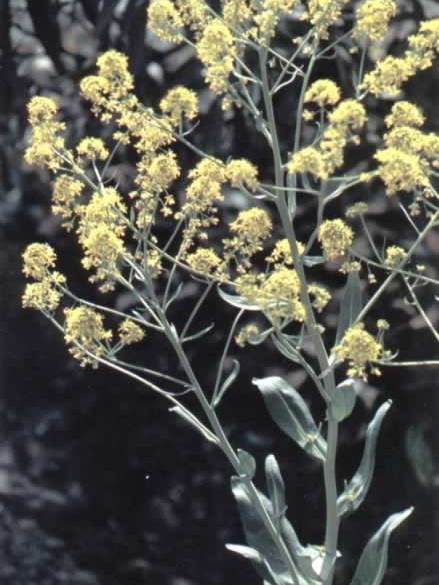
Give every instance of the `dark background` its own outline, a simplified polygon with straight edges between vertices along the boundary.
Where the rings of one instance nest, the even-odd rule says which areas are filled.
[[[247,564],[224,550],[224,543],[244,541],[229,487],[230,470],[222,455],[168,413],[166,404],[140,390],[133,383],[104,370],[84,371],[69,357],[57,332],[37,314],[21,310],[20,299],[24,283],[20,271],[20,254],[28,241],[48,241],[57,248],[63,269],[79,294],[98,299],[80,269],[78,250],[50,213],[49,177],[25,166],[21,160],[27,137],[25,105],[30,96],[42,93],[57,94],[72,141],[86,134],[96,135],[102,132],[78,96],[78,81],[93,70],[96,55],[110,47],[127,52],[136,81],[136,90],[146,104],[155,105],[168,88],[180,82],[199,91],[202,110],[198,145],[219,157],[245,156],[257,163],[266,181],[271,177],[271,163],[263,142],[240,111],[222,121],[221,109],[204,88],[199,65],[187,49],[162,45],[145,36],[145,0],[0,0],[0,276],[0,585],[210,585],[255,584],[259,581]],[[415,504],[415,514],[394,537],[386,585],[433,585],[439,583],[438,553],[439,531],[438,483],[439,407],[437,376],[433,371],[387,369],[382,377],[364,385],[353,417],[342,426],[339,461],[340,478],[348,478],[359,461],[365,426],[379,403],[389,396],[395,401],[380,437],[376,475],[369,495],[361,510],[342,525],[343,557],[337,583],[348,583],[357,557],[368,538],[389,514]],[[252,376],[288,374],[319,414],[319,400],[301,376],[267,346],[241,353],[241,374],[220,412],[233,444],[251,452],[260,464],[269,452],[275,453],[286,476],[291,518],[304,543],[322,542],[323,497],[320,470],[276,430],[250,382]],[[399,348],[401,358],[437,358],[433,340],[413,311],[401,302],[402,291],[396,288],[378,305],[375,318],[384,315],[392,322],[391,346]],[[193,344],[191,358],[204,384],[212,384],[214,364],[234,313],[212,294],[200,317],[200,324],[215,321],[218,327],[207,343]],[[367,197],[371,205],[371,228],[378,238],[400,243],[410,235],[394,204],[388,202],[376,185],[372,191],[353,193],[349,202]],[[386,43],[396,55],[404,46],[404,39],[422,18],[439,15],[437,2],[405,1]],[[407,88],[407,96],[425,108],[431,130],[439,130],[439,72],[437,67],[417,77]],[[340,53],[320,66],[316,74],[337,77],[349,94],[352,56]],[[135,350],[135,356],[147,363],[159,362],[164,369],[175,367],[169,349],[154,338]],[[370,101],[370,130],[359,155],[367,157],[380,137],[387,103]],[[284,92],[276,103],[283,141],[290,140],[294,115],[295,89]],[[175,319],[189,310],[199,293],[198,285],[188,282]],[[437,269],[438,235],[427,240],[421,261]],[[297,22],[282,26],[279,43],[287,46],[292,36],[303,31]],[[222,210],[226,219],[243,203],[233,192]],[[123,153],[116,159],[121,176],[130,176],[130,154]],[[302,208],[300,227],[307,234],[313,220],[312,209]],[[439,313],[429,302],[432,290],[426,290],[424,300],[435,324]],[[332,273],[324,275],[332,286],[340,288],[343,279]],[[185,168],[195,162],[189,153],[179,150]]]

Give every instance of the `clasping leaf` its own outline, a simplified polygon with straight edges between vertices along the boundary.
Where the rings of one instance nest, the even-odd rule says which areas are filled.
[[[377,411],[374,418],[368,427],[366,435],[366,440],[362,458],[358,469],[346,487],[344,492],[340,496],[337,501],[338,515],[340,516],[347,512],[356,510],[364,500],[370,486],[374,472],[377,441],[382,422],[392,403],[389,399]]]
[[[262,393],[265,403],[273,419],[282,431],[295,441],[306,451],[311,455],[320,460],[324,460],[326,455],[326,443],[319,431],[306,403],[297,391],[283,379],[279,377],[268,377],[261,379],[254,379],[253,382]]]
[[[414,509],[410,508],[402,512],[393,514],[371,538],[365,548],[358,563],[351,585],[380,585],[385,575],[388,561],[388,547],[391,534],[398,526],[408,518]]]

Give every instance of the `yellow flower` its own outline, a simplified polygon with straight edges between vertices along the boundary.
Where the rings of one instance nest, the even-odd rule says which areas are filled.
[[[234,235],[233,239],[225,241],[226,247],[244,256],[251,256],[263,249],[263,242],[271,235],[272,225],[269,215],[265,210],[255,207],[239,213],[235,221],[230,224],[230,230]]]
[[[387,95],[390,97],[396,97],[399,95],[402,85],[416,73],[415,63],[411,59],[389,56],[377,62],[374,69],[366,75],[362,86],[376,96]]]
[[[383,354],[383,348],[369,332],[365,331],[363,323],[358,323],[347,330],[340,344],[335,349],[335,353],[338,359],[348,362],[349,368],[347,374],[353,378],[359,378],[367,380],[366,370],[367,366],[380,358]]]
[[[87,137],[80,141],[77,147],[77,151],[79,156],[92,161],[100,160],[104,160],[110,155],[102,140],[98,138],[91,137]]]
[[[345,255],[352,244],[354,235],[352,229],[341,219],[325,220],[320,227],[318,239],[322,246],[325,255],[328,259],[333,261]]]
[[[288,163],[287,167],[289,173],[293,174],[304,173],[310,173],[315,177],[324,180],[328,178],[328,173],[322,153],[316,147],[305,147],[294,154]]]
[[[50,269],[54,267],[57,259],[56,254],[52,247],[50,245],[43,243],[33,243],[28,246],[22,255],[23,261],[23,272],[25,276],[40,281],[47,277]]]
[[[395,267],[399,266],[406,260],[407,256],[407,252],[402,248],[398,246],[390,246],[386,248],[385,263],[390,266]]]
[[[277,241],[273,250],[271,254],[265,259],[268,264],[274,264],[275,267],[283,265],[288,266],[293,266],[293,260],[290,245],[288,239],[285,238]],[[305,247],[302,242],[298,241],[297,244],[299,255],[302,255],[305,249]]]
[[[121,258],[126,255],[124,243],[120,236],[116,235],[111,227],[104,224],[100,224],[90,230],[85,237],[81,238],[81,243],[84,250],[84,257],[82,261],[83,266],[88,270],[95,268],[97,273],[89,279],[91,282],[104,281],[100,288],[104,293],[114,289],[114,281],[118,279],[120,272],[118,265]]]
[[[320,312],[324,309],[331,299],[330,293],[324,288],[320,286],[315,284],[308,285],[308,293],[313,297],[312,304],[315,309]]]
[[[307,9],[303,17],[311,23],[317,35],[323,39],[329,38],[328,31],[329,27],[336,23],[342,13],[343,8],[350,0],[308,0],[307,5]]]
[[[119,326],[119,338],[120,342],[124,345],[129,345],[140,342],[144,339],[145,335],[144,331],[138,324],[133,321],[129,319],[125,319]]]
[[[59,305],[62,297],[62,293],[54,287],[53,279],[51,277],[47,277],[38,282],[27,284],[22,299],[22,306],[25,308],[29,308],[51,313],[55,311]]]
[[[52,212],[66,220],[70,220],[73,216],[83,189],[83,183],[69,175],[61,174],[55,180],[52,192]],[[64,226],[70,229],[70,224],[66,222]]]
[[[120,99],[127,96],[129,92],[133,89],[134,85],[133,77],[128,68],[128,60],[127,56],[115,50],[109,50],[101,55],[97,60],[97,67],[99,76],[105,79],[108,83],[112,99]]]
[[[359,6],[356,16],[357,18],[354,32],[354,36],[361,39],[362,38],[377,42],[383,40],[388,30],[390,20],[397,14],[397,5],[395,0],[367,0]]]
[[[64,149],[64,140],[60,134],[65,128],[64,124],[57,121],[56,117],[58,110],[56,103],[51,98],[39,97],[33,97],[28,104],[28,111],[29,119],[32,129],[32,138],[30,146],[26,150],[24,158],[27,164],[39,167],[46,167],[51,170],[56,171],[60,165],[60,159],[59,155]]]
[[[176,159],[175,153],[169,150],[152,158],[147,167],[146,176],[148,177],[149,183],[148,188],[155,192],[159,192],[160,193],[168,189],[171,185],[180,175],[180,168]],[[144,182],[141,187],[146,188],[146,184]]]
[[[428,188],[430,184],[426,171],[425,165],[418,155],[407,153],[395,148],[386,148],[375,153],[375,159],[379,162],[378,173],[385,185],[386,189],[387,195],[391,196],[399,191],[412,192]]]
[[[169,0],[153,0],[148,7],[148,24],[150,29],[156,36],[162,40],[170,42],[179,42],[181,39],[181,29],[183,26],[183,21],[173,3]]]
[[[112,333],[104,328],[102,315],[90,308],[85,306],[79,306],[74,308],[65,309],[65,323],[64,336],[66,344],[70,346],[69,351],[75,358],[80,361],[81,366],[91,365],[93,367],[98,367],[98,361],[92,356],[101,357],[107,352],[107,343],[112,339]]]
[[[364,215],[368,212],[368,204],[365,202],[358,202],[353,205],[347,208],[345,215],[348,218],[353,218],[358,217]]]
[[[196,94],[192,91],[182,86],[177,86],[168,91],[160,103],[160,108],[163,113],[168,115],[174,124],[178,124],[185,118],[188,120],[192,120],[198,115],[198,99]]]
[[[212,278],[219,281],[223,280],[225,276],[224,267],[224,262],[212,249],[204,248],[198,248],[195,252],[188,254],[186,260],[189,267],[196,272],[208,278]]]
[[[233,36],[229,28],[220,19],[215,19],[207,24],[203,31],[197,46],[197,53],[200,60],[207,67],[206,76],[206,80],[214,93],[220,94],[226,92],[228,79],[233,70],[236,53]]]
[[[389,128],[406,126],[415,128],[420,127],[424,124],[425,119],[421,110],[417,106],[406,101],[398,101],[392,106],[391,113],[385,117],[386,126]]]
[[[305,93],[305,103],[313,102],[317,103],[320,107],[336,105],[340,99],[340,90],[336,83],[328,79],[319,79],[312,84]]]
[[[255,324],[249,324],[243,327],[242,327],[235,339],[236,344],[241,347],[245,347],[248,343],[252,343],[253,341],[257,339],[260,334],[260,328]]]
[[[243,185],[251,191],[255,191],[259,180],[257,178],[258,172],[256,167],[246,159],[236,159],[228,163],[226,169],[226,175],[228,179],[233,187],[239,187]]]

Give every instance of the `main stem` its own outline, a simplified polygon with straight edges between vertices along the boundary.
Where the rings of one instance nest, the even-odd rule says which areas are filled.
[[[309,294],[303,260],[299,253],[297,241],[288,206],[283,193],[284,179],[280,146],[267,71],[267,52],[262,49],[259,53],[259,60],[264,103],[267,119],[267,124],[270,132],[276,185],[279,189],[277,193],[277,207],[283,228],[289,243],[295,269],[299,277],[301,300],[305,308],[306,316],[306,324],[312,340],[321,372],[327,372],[323,377],[323,383],[330,401],[336,391],[335,376],[329,365],[329,361],[325,346],[316,320]],[[338,436],[338,423],[334,418],[330,408],[328,408],[327,453],[324,465],[324,477],[326,508],[325,549],[325,557],[322,570],[325,585],[332,585],[336,558],[339,528],[339,521],[337,509],[336,460]],[[314,62],[314,57],[312,63],[308,68],[301,91],[299,110],[303,109],[305,90],[311,76],[312,66]],[[300,121],[296,127],[295,142],[295,149],[300,148]],[[298,111],[297,119],[301,120],[302,111]]]

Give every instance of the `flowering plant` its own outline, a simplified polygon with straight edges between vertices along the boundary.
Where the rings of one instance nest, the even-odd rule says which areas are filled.
[[[206,82],[226,113],[239,107],[256,126],[272,155],[273,178],[246,159],[221,160],[199,149],[192,137],[199,117],[197,93],[183,86],[173,87],[161,100],[159,110],[144,107],[133,91],[134,84],[125,55],[111,49],[97,60],[97,74],[84,78],[79,86],[94,115],[111,129],[111,147],[98,137],[84,137],[75,148],[67,143],[54,99],[37,96],[28,103],[32,138],[25,161],[53,173],[53,210],[68,231],[75,231],[83,255],[82,264],[103,295],[117,289],[129,291],[135,306],[125,312],[107,303],[97,304],[78,297],[56,269],[56,252],[46,243],[32,243],[23,254],[24,274],[33,281],[25,287],[23,306],[40,310],[63,334],[70,353],[84,366],[113,368],[166,399],[176,414],[224,452],[235,473],[231,481],[247,542],[226,547],[250,560],[266,585],[332,585],[339,555],[339,523],[363,503],[373,477],[378,433],[391,401],[380,406],[368,428],[363,456],[355,474],[340,492],[337,484],[336,461],[339,426],[355,409],[357,381],[380,375],[380,367],[437,365],[438,361],[398,362],[383,341],[390,323],[373,312],[378,301],[398,279],[438,342],[439,335],[418,298],[417,288],[439,284],[424,267],[414,263],[428,234],[439,224],[437,181],[439,137],[422,129],[425,122],[421,108],[401,98],[404,83],[420,71],[430,67],[439,49],[439,19],[421,23],[401,57],[385,56],[367,70],[368,49],[383,40],[398,9],[395,0],[366,0],[355,6],[351,30],[340,37],[334,27],[350,10],[348,0],[285,0],[224,0],[217,11],[202,0],[152,0],[148,10],[149,30],[165,43],[188,43],[203,65]],[[274,454],[265,459],[266,494],[254,484],[256,462],[250,453],[232,446],[219,417],[219,408],[240,373],[238,360],[227,373],[228,358],[234,340],[238,346],[272,343],[281,355],[305,370],[325,404],[326,420],[318,425],[303,397],[285,379],[275,376],[252,380],[278,427],[320,464],[323,470],[326,504],[325,531],[323,545],[303,545],[287,517],[284,482]],[[237,312],[220,357],[213,390],[203,388],[188,356],[187,346],[209,335],[211,326],[195,332],[192,328],[206,297],[214,291]],[[396,202],[414,233],[407,249],[393,243],[382,250],[367,228],[368,202],[359,199],[346,206],[345,217],[332,217],[331,204],[371,185],[383,188],[390,202]],[[350,585],[380,585],[386,572],[388,542],[392,531],[409,516],[411,509],[390,516],[366,544]],[[182,369],[181,378],[128,361],[126,347],[157,335],[165,335]],[[362,141],[368,122],[367,107],[372,99],[393,100],[384,119],[385,133],[373,157],[352,165],[346,157]],[[349,95],[344,96],[335,80],[315,77],[316,64],[340,46],[351,52],[357,62]],[[280,139],[275,99],[296,85],[299,89],[294,134],[285,150]],[[137,156],[136,173],[131,192],[122,195],[109,171],[116,150],[131,147]],[[176,328],[170,316],[186,278],[197,279],[205,288],[182,328]],[[228,226],[229,235],[219,244],[208,244],[217,225],[223,221],[222,203],[232,187],[244,195],[249,203]],[[290,20],[306,22],[306,31],[286,49],[275,44],[279,28]],[[315,226],[304,242],[296,236],[301,206],[311,201],[316,213]],[[174,145],[181,144],[200,157],[184,178]],[[345,283],[341,292],[324,286],[326,268],[339,271]],[[165,240],[157,228],[160,216],[174,223],[171,235]],[[324,315],[329,303],[339,307],[336,328]],[[355,243],[361,230],[369,249],[362,252]],[[239,326],[245,315],[254,317],[245,326]],[[186,399],[195,395],[198,408]]]

